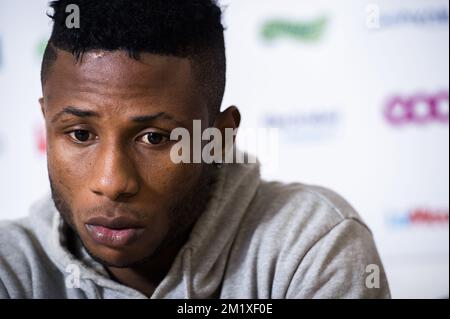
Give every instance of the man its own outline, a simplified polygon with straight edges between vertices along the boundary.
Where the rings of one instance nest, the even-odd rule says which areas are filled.
[[[237,129],[240,121],[239,110],[233,106],[220,111],[225,84],[225,50],[220,8],[211,0],[116,0],[110,1],[52,1],[54,26],[42,63],[42,96],[40,103],[46,124],[48,168],[52,194],[36,204],[27,218],[0,224],[0,297],[5,298],[386,298],[390,296],[386,277],[371,234],[356,212],[338,195],[324,188],[298,184],[268,183],[260,179],[258,164],[176,162],[170,154],[177,140],[171,139],[171,132],[180,127],[192,133],[195,120],[200,120],[202,130],[213,127],[224,135],[226,129]],[[68,28],[67,6],[75,4],[80,10],[80,26]]]

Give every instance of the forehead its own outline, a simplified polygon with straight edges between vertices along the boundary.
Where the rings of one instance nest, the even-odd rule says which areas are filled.
[[[104,111],[113,110],[118,108],[123,110],[128,109],[147,107],[160,107],[159,111],[172,111],[186,113],[185,115],[199,116],[204,111],[199,107],[202,103],[195,81],[190,60],[185,58],[149,54],[143,53],[138,60],[129,57],[128,53],[121,51],[92,51],[85,53],[78,62],[70,52],[58,50],[57,58],[50,70],[43,88],[45,101],[53,107],[65,107],[69,103],[88,103],[90,107],[103,107]]]

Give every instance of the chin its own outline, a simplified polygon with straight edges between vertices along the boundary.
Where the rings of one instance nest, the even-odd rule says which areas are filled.
[[[103,266],[119,268],[127,268],[140,263],[148,257],[143,255],[137,255],[130,251],[130,249],[125,250],[120,250],[104,247],[101,249],[87,249],[92,258],[103,265]]]

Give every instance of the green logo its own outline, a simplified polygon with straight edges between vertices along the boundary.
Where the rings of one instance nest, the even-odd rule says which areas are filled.
[[[314,42],[319,40],[323,34],[328,22],[328,17],[322,16],[313,20],[305,22],[294,22],[283,20],[272,20],[267,22],[263,25],[262,32],[262,37],[268,41],[272,41],[283,36],[296,39],[302,41]]]

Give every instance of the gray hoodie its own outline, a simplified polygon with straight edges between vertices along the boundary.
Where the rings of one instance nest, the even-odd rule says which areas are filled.
[[[208,206],[196,224],[188,240],[179,252],[166,276],[150,298],[389,298],[390,294],[386,276],[370,231],[350,205],[334,192],[320,187],[301,184],[285,184],[262,181],[260,177],[258,164],[227,164],[221,169]],[[65,238],[64,224],[51,199],[49,195],[33,206],[28,217],[19,220],[0,222],[0,298],[147,298],[141,293],[110,279],[103,266],[93,260],[79,243],[75,251],[68,251]]]

